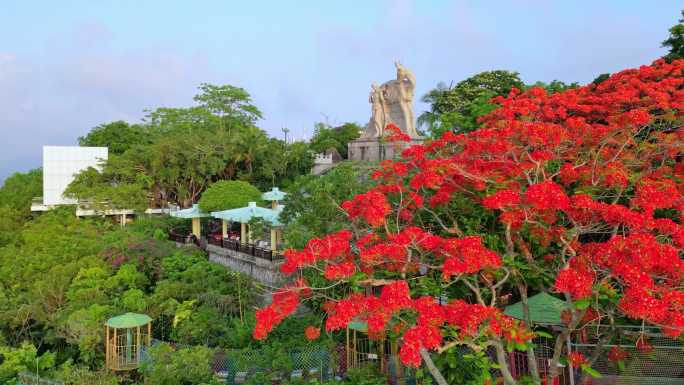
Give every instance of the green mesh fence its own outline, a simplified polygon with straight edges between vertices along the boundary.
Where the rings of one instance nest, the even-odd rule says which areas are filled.
[[[328,380],[332,378],[336,362],[330,350],[319,346],[311,346],[302,348],[276,352],[255,350],[228,350],[217,353],[213,365],[214,372],[228,384],[236,384],[257,374],[265,374],[275,379],[304,378],[309,379]]]
[[[590,384],[598,385],[684,385],[684,342],[663,336],[658,329],[650,329],[642,330],[633,328],[620,331],[624,334],[632,336],[618,341],[614,340],[604,345],[592,367],[601,374],[601,378],[592,378]],[[581,352],[587,357],[591,357],[597,347],[590,334],[588,343],[574,343],[570,345],[573,350]],[[608,351],[613,347],[617,347],[628,354],[621,365],[608,359]],[[633,341],[642,331],[645,335],[648,343],[652,348],[646,351],[635,346]]]
[[[61,381],[52,380],[40,377],[36,375],[29,373],[21,372],[18,376],[18,385],[64,385]]]

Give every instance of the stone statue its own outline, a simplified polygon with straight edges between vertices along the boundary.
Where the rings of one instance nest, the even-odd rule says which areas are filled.
[[[396,73],[396,79],[387,82],[378,87],[377,84],[373,83],[369,101],[371,105],[372,114],[363,136],[365,138],[377,138],[383,136],[385,127],[391,123],[395,124],[404,132],[412,137],[418,137],[415,127],[413,108],[413,100],[415,85],[415,77],[411,71],[401,65],[400,61],[395,61]]]
[[[369,97],[369,102],[371,103],[372,111],[372,115],[367,128],[368,133],[373,137],[378,137],[382,136],[384,128],[383,124],[387,121],[387,116],[385,108],[385,98],[382,89],[374,81],[371,86],[371,91]]]
[[[396,73],[396,79],[388,81],[379,86],[372,82],[369,100],[371,107],[371,116],[361,137],[348,143],[348,159],[356,161],[366,161],[375,162],[398,157],[403,149],[411,145],[421,143],[424,139],[418,135],[415,126],[413,110],[413,101],[415,85],[415,77],[412,72],[403,66],[399,61],[395,61]],[[395,142],[388,142],[382,138],[386,135],[386,128],[389,123],[394,124],[410,137],[409,141]]]

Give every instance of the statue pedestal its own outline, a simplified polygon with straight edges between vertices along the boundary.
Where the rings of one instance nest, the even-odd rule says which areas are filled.
[[[374,138],[361,138],[348,142],[348,159],[358,161],[378,162],[387,159],[399,158],[402,151],[406,148],[416,144],[421,144],[425,139],[421,137],[412,138],[410,142],[388,142],[382,138]]]

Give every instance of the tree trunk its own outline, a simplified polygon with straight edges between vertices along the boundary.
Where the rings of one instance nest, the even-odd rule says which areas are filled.
[[[508,385],[513,385],[517,384],[517,382],[510,372],[507,361],[506,360],[505,351],[500,341],[494,342],[495,351],[496,349],[497,363],[499,364],[500,370],[504,380],[504,383]]]
[[[528,363],[529,371],[532,377],[534,384],[539,385],[541,384],[537,362],[535,353],[534,348],[530,346],[527,349],[527,359]],[[529,309],[527,293],[527,287],[522,284],[518,284],[518,289],[520,293],[521,297],[521,301],[524,319],[528,326],[531,327],[531,319]]]
[[[579,313],[575,312],[572,313],[572,319],[566,329],[557,336],[554,347],[554,353],[551,361],[547,378],[547,382],[553,383],[551,382],[560,375],[560,372],[558,366],[566,340],[576,328],[586,313],[586,308]],[[566,300],[571,304],[570,298]],[[572,366],[570,366],[570,370],[572,370]]]
[[[423,359],[428,370],[435,380],[438,385],[449,385],[439,370],[435,365],[426,349],[422,348],[420,350],[420,354]]]

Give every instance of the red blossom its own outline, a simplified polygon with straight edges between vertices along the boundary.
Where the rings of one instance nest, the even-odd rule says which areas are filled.
[[[573,300],[578,300],[586,298],[592,295],[592,288],[594,281],[594,277],[592,273],[585,269],[565,268],[558,273],[554,287],[557,291],[569,294]]]
[[[370,225],[374,227],[384,225],[386,216],[390,213],[391,207],[385,195],[377,191],[371,189],[368,193],[356,195],[353,200],[344,202],[341,207],[348,213],[350,218],[362,217]]]
[[[305,335],[308,341],[313,341],[319,338],[321,333],[320,328],[319,328],[312,326],[308,326],[305,330]]]
[[[610,361],[617,362],[626,360],[629,356],[629,353],[623,349],[617,346],[613,346],[609,351],[608,354],[608,358]]]
[[[483,199],[482,204],[485,207],[492,209],[503,209],[516,206],[516,205],[520,204],[520,193],[515,191],[506,189],[498,192]]]
[[[563,189],[557,184],[552,181],[547,181],[540,183],[531,185],[524,193],[527,203],[536,209],[541,210],[563,210],[568,208],[570,204],[570,200]]]
[[[442,269],[442,273],[445,279],[447,279],[454,275],[465,273],[474,273],[483,269],[501,267],[501,259],[499,255],[485,247],[482,243],[482,238],[474,236],[470,236],[459,239],[455,238],[448,239],[444,242],[442,252],[446,258]]]
[[[356,267],[354,263],[349,261],[345,261],[338,264],[330,264],[325,267],[324,277],[329,280],[333,280],[347,278],[352,276],[356,272]]]
[[[411,137],[402,131],[397,125],[391,123],[386,126],[385,130],[387,139],[390,142],[407,142],[411,141]]]
[[[588,365],[588,361],[584,355],[580,352],[576,351],[574,351],[569,354],[567,358],[568,360],[573,366],[578,367],[585,365]]]

